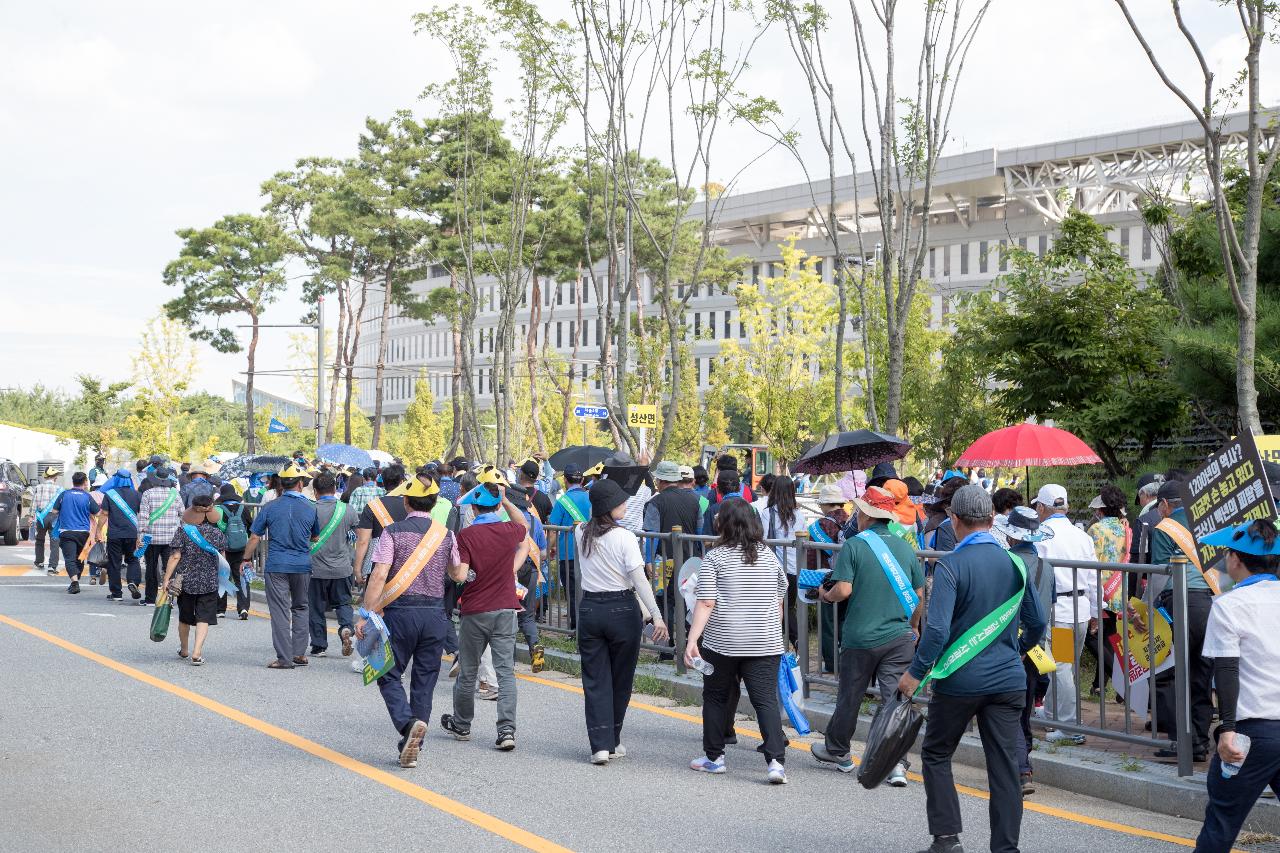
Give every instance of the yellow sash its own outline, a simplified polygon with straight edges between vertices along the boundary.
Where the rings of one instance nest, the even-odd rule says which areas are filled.
[[[400,596],[418,576],[436,552],[443,541],[446,531],[444,525],[433,522],[426,533],[397,573],[387,583],[377,604],[377,610],[381,611]]]
[[[383,504],[380,498],[374,498],[368,505],[376,519],[383,528],[390,526],[394,521],[389,512]]]
[[[1206,570],[1202,567],[1195,541],[1189,530],[1179,522],[1171,518],[1164,518],[1156,525],[1156,529],[1164,532],[1169,536],[1188,559],[1200,572],[1214,595],[1220,594],[1220,585],[1218,579],[1218,572],[1212,569]]]

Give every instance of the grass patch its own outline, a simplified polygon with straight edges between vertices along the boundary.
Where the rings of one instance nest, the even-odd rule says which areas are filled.
[[[1238,843],[1246,845],[1255,845],[1272,843],[1280,840],[1280,836],[1264,832],[1242,832],[1238,838]]]
[[[1138,772],[1144,769],[1145,765],[1134,756],[1126,754],[1121,754],[1121,760],[1119,764],[1119,769],[1126,772]]]

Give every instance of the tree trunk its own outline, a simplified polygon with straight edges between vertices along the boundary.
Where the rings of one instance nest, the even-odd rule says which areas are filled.
[[[384,297],[379,329],[378,352],[375,373],[375,408],[373,420],[371,445],[372,449],[378,449],[380,444],[382,424],[384,395],[383,380],[388,343],[388,331],[392,302],[392,283],[394,271],[394,264],[388,264],[384,276]]]
[[[361,321],[368,294],[369,278],[368,273],[361,276],[359,303],[355,306],[349,306],[347,324],[349,344],[345,352],[345,374],[344,425],[344,443],[352,444],[352,411],[354,404],[354,372],[362,326]]]
[[[446,456],[447,460],[456,457],[458,449],[463,444],[462,437],[464,427],[461,403],[461,375],[462,371],[460,334],[456,318],[451,323],[450,328],[453,364],[451,378],[451,402],[453,419],[452,434]]]
[[[537,331],[541,313],[540,309],[541,291],[538,275],[534,274],[531,278],[531,287],[529,321],[526,337],[526,362],[529,386],[530,410],[533,422],[538,450],[543,453],[547,453],[547,443],[541,420],[536,367],[536,353]],[[582,310],[579,306],[579,317]]]
[[[253,455],[256,451],[256,428],[254,407],[255,367],[256,348],[259,340],[259,315],[255,312],[250,312],[251,326],[251,337],[247,350],[246,399],[246,416],[248,428],[247,437],[247,453]]]
[[[337,394],[344,360],[345,338],[348,332],[347,317],[347,304],[348,300],[347,283],[337,285],[339,307],[338,324],[335,339],[335,349],[333,359],[325,420],[326,435],[331,437],[335,433],[334,426],[337,410]]]

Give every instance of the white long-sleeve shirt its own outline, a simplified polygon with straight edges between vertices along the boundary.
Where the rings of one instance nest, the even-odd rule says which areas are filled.
[[[1074,526],[1065,515],[1054,515],[1041,524],[1054,530],[1054,538],[1035,544],[1040,556],[1054,564],[1055,591],[1056,597],[1053,615],[1054,624],[1062,626],[1074,625],[1097,617],[1099,612],[1096,570],[1056,565],[1059,560],[1095,562],[1097,558],[1091,537],[1086,532]],[[1069,594],[1073,590],[1080,591],[1079,600]]]

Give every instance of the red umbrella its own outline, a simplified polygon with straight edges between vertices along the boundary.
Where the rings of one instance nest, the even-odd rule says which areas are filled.
[[[1069,466],[1101,463],[1100,457],[1080,439],[1066,430],[1030,423],[1023,423],[991,432],[975,441],[956,462],[956,466],[985,467]]]

